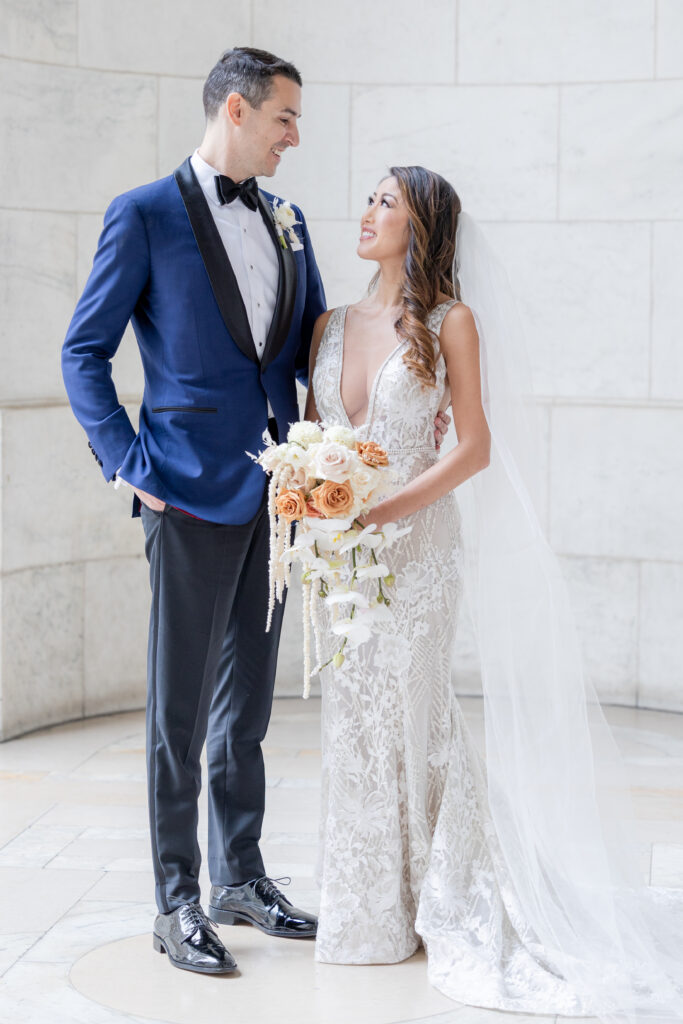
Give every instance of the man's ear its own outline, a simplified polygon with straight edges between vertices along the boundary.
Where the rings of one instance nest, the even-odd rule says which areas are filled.
[[[245,110],[245,100],[239,92],[234,92],[229,94],[224,104],[225,109],[229,120],[236,125],[242,124],[244,120]]]

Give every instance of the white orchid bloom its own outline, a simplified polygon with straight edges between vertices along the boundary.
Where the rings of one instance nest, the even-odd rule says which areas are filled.
[[[325,600],[325,604],[330,605],[337,605],[349,602],[355,603],[358,608],[369,608],[370,603],[367,597],[359,591],[347,590],[338,590],[326,596]]]
[[[331,629],[334,634],[345,637],[350,647],[355,648],[368,639],[371,635],[371,630],[369,624],[364,624],[358,616],[351,619],[343,619],[333,623]]]
[[[371,628],[377,623],[393,621],[393,616],[389,608],[384,604],[377,603],[374,599],[367,609],[361,609],[359,613],[359,618],[364,624],[368,624]]]
[[[377,529],[376,524],[372,523],[361,530],[354,529],[349,532],[348,540],[340,546],[339,551],[340,554],[347,552],[362,542],[366,543],[369,546],[373,546],[370,540],[372,533]]]
[[[335,537],[344,533],[351,529],[351,519],[333,518],[329,519],[305,516],[303,522],[308,530],[320,537]]]
[[[384,525],[382,529],[382,541],[376,550],[381,551],[390,546],[401,537],[411,532],[413,526],[399,527],[395,522],[391,522]]]
[[[306,530],[299,530],[294,541],[289,550],[299,550],[313,547],[316,539],[310,531]]]
[[[355,571],[357,579],[361,580],[365,579],[384,578],[390,574],[389,568],[383,563],[379,563],[375,565],[357,567]]]

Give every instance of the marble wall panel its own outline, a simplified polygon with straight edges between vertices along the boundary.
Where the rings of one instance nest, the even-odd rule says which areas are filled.
[[[549,533],[550,473],[550,454],[551,438],[552,406],[548,404],[539,402],[537,408],[539,436],[538,448],[539,452],[539,464],[536,493],[532,495],[542,528],[547,537]]]
[[[648,396],[650,288],[650,226],[643,224],[521,224],[484,225],[484,231],[506,266],[524,324],[536,393],[550,395]]]
[[[342,9],[332,4],[322,4],[314,0],[299,0],[294,9],[296,16],[283,18],[279,0],[253,0],[253,44],[272,51],[296,64],[305,81],[330,82],[453,83],[455,78],[456,5],[450,0],[431,0],[426,11],[418,12],[412,0],[394,0],[389,7],[383,0],[347,0]]]
[[[637,704],[644,707],[666,708],[683,712],[683,588],[683,564],[662,564],[645,562],[642,566],[641,587],[640,680]]]
[[[365,294],[369,282],[376,269],[376,264],[361,259],[356,253],[360,230],[358,221],[315,220],[308,223],[317,263],[323,280],[328,308],[358,301]]]
[[[458,81],[483,83],[576,82],[650,78],[653,72],[654,0],[605,0],[597,5],[587,0],[569,4],[560,0],[518,0],[513,4],[500,0],[460,0],[458,32]]]
[[[31,209],[92,212],[103,210],[115,195],[155,177],[157,82],[147,77],[0,60],[0,117],[3,127],[0,139],[3,155],[0,167],[0,193],[5,207],[22,207]]]
[[[146,660],[150,597],[147,561],[141,557],[91,561],[85,564],[84,601],[84,715],[102,714],[145,706]]]
[[[2,740],[36,727],[83,716],[83,567],[77,564],[32,570],[3,575],[0,583],[2,596],[2,645],[1,650]]]
[[[671,409],[573,406],[556,406],[552,417],[550,541],[559,553],[634,559],[683,561],[683,450],[678,442],[683,433],[683,409]]]
[[[77,56],[77,34],[78,0],[8,0],[0,2],[0,56],[62,64],[75,64]]]
[[[88,0],[79,5],[79,62],[85,66],[118,70],[205,77],[226,48],[238,45],[249,45],[250,27],[250,0],[231,0],[229,6],[219,0],[194,0],[192,4],[168,3],[163,0],[145,0],[144,4],[133,0]]]
[[[561,559],[562,568],[574,612],[582,650],[585,675],[595,687],[601,700],[609,703],[634,704],[636,696],[638,661],[639,566],[635,562],[594,558],[574,558]]]
[[[128,396],[141,398],[144,387],[144,378],[139,351],[132,326],[128,325],[118,350],[112,361],[113,379],[120,398]],[[88,278],[102,227],[102,214],[78,214],[77,219],[77,279],[76,298],[81,294]],[[133,419],[133,408],[128,412]],[[75,304],[75,299],[72,303],[72,309]]]
[[[11,401],[62,398],[64,394],[60,365],[60,345],[72,313],[75,283],[76,228],[74,215],[67,214],[1,210],[0,215],[0,248],[2,252],[3,272],[0,278],[0,301],[3,311],[0,327],[0,345],[2,349],[2,372],[0,376],[0,401]]]
[[[467,211],[482,220],[542,220],[556,217],[557,89],[531,86],[512,89],[493,87],[432,88],[428,87],[357,87],[352,90],[352,175],[350,217],[359,216],[367,196],[390,164],[422,164],[444,175],[454,185]]]
[[[683,223],[673,222],[653,224],[653,283],[652,340],[652,397],[659,399],[683,399],[683,305],[681,287],[681,273],[683,266]]]
[[[3,409],[2,416],[2,570],[6,572],[24,568],[73,562],[88,558],[139,555],[142,546],[140,520],[130,520],[130,492],[107,485],[87,446],[87,439],[67,406]]]
[[[258,179],[262,188],[289,199],[301,207],[306,218],[344,219],[347,215],[349,196],[350,130],[350,86],[312,83],[304,86],[302,97],[302,117],[298,123],[301,145],[286,152],[275,177]]]
[[[203,80],[198,78],[184,78],[164,77],[159,80],[158,143],[158,161],[157,176],[162,177],[172,173],[200,144],[205,130],[205,119],[202,100]]]
[[[683,7],[679,0],[657,0],[657,38],[656,61],[656,76],[662,78],[680,78],[683,74]]]
[[[559,213],[564,219],[674,219],[683,217],[683,193],[680,170],[683,159],[683,81],[569,86],[562,88],[560,134]]]

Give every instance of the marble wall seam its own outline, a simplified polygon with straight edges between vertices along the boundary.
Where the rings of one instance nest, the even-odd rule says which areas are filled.
[[[561,169],[562,154],[561,137],[562,116],[563,104],[563,93],[562,86],[558,84],[557,93],[557,109],[556,142],[556,172],[555,195],[556,200],[555,211],[555,223],[560,221]]]
[[[651,221],[649,232],[649,296],[648,319],[648,334],[647,338],[648,348],[648,386],[647,393],[649,398],[653,399],[654,353],[654,320],[655,286],[654,263],[655,255],[654,251],[655,245],[655,232],[654,225]]]
[[[636,649],[636,664],[635,693],[634,702],[636,707],[640,707],[641,671],[642,648],[641,639],[641,616],[643,576],[642,569],[643,561],[638,559],[637,568],[638,575],[637,586],[637,629],[638,631]]]

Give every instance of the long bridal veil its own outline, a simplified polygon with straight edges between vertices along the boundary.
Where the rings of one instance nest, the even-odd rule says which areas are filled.
[[[512,290],[477,224],[465,213],[459,215],[454,269],[463,302],[471,308],[479,332],[484,406],[492,437],[491,465],[471,480],[463,508],[468,556],[467,586],[478,639],[484,700],[488,791],[491,814],[506,865],[544,962],[571,984],[584,1011],[607,1020],[655,1018],[666,1022],[683,1018],[683,891],[649,889],[639,868],[626,771],[592,685],[583,676],[572,612],[558,563],[546,541],[534,506],[535,430],[525,350]]]

